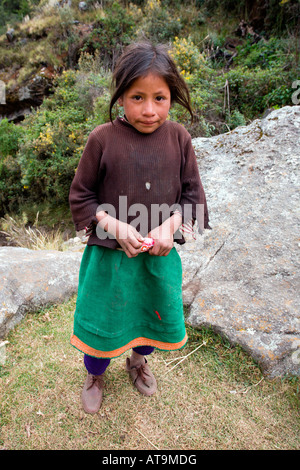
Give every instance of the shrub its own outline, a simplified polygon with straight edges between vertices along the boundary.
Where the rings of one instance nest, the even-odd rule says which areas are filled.
[[[8,122],[8,119],[3,119],[0,123],[0,215],[3,215],[6,210],[13,210],[19,203],[23,195],[23,189],[21,183],[21,169],[17,160],[16,155],[23,138],[24,131],[24,127]]]
[[[87,72],[70,70],[63,73],[56,81],[55,94],[45,100],[39,110],[27,118],[24,122],[26,126],[26,132],[23,143],[18,154],[18,159],[22,174],[22,184],[32,201],[50,200],[52,204],[67,204],[69,189],[88,134],[97,123],[97,117],[101,123],[100,116],[95,116],[95,112],[103,111],[104,103],[102,109],[97,99],[103,97],[105,102],[107,94],[106,85],[106,78],[101,75]]]
[[[4,215],[5,211],[12,211],[17,209],[23,198],[24,192],[21,182],[21,170],[19,165],[15,157],[10,155],[0,160],[0,216]]]
[[[239,126],[245,126],[246,124],[246,120],[243,114],[241,113],[236,109],[231,113],[227,112],[226,115],[226,123],[229,129],[231,130]],[[226,127],[225,126],[224,130],[227,131]]]
[[[190,37],[181,39],[175,37],[173,44],[172,50],[170,50],[170,54],[176,63],[183,76],[188,80],[190,75],[196,72],[198,76],[205,64],[204,59],[198,48],[194,44]]]
[[[214,72],[207,64],[204,57],[200,52],[198,48],[193,42],[190,37],[181,39],[175,37],[170,54],[173,58],[188,86],[190,91],[191,102],[195,118],[193,124],[189,121],[184,110],[178,106],[174,106],[170,112],[171,118],[184,124],[193,137],[197,137],[202,135],[209,136],[217,132],[220,128],[219,124],[220,118],[222,97],[215,79]]]
[[[180,33],[182,26],[181,21],[179,16],[176,16],[174,12],[170,12],[170,9],[162,6],[160,0],[147,0],[144,7],[142,21],[141,19],[141,24],[137,31],[137,35],[142,35],[155,42],[162,42],[164,43],[173,38]]]
[[[268,93],[263,97],[262,104],[264,108],[275,107],[282,107],[288,105],[292,105],[292,95],[294,91],[291,85],[290,86],[283,84],[277,88]]]
[[[18,149],[21,140],[23,136],[24,130],[21,126],[17,126],[10,122],[5,118],[0,121],[0,159],[1,159],[10,155],[14,155]]]
[[[253,44],[252,39],[248,39],[245,44],[237,47],[237,56],[234,61],[236,65],[242,65],[250,69],[259,67],[262,69],[268,69],[276,67],[283,67],[285,60],[285,43],[281,40],[277,38],[270,38],[270,40],[261,39],[259,42]]]
[[[288,72],[283,72],[280,68],[267,69],[262,69],[259,67],[249,69],[245,67],[238,66],[225,74],[221,81],[228,80],[230,93],[230,105],[231,109],[237,109],[248,119],[252,119],[264,112],[266,107],[272,104],[282,105],[283,102],[288,104],[288,94],[283,92],[290,80]],[[279,103],[280,92],[275,92],[275,90],[281,90],[282,94]],[[293,94],[291,88],[290,96]]]
[[[84,46],[82,47],[82,51],[92,53],[97,50],[100,51],[102,58],[102,65],[109,69],[109,68],[113,67],[116,60],[122,51],[123,47],[129,44],[133,38],[136,26],[136,12],[139,11],[135,8],[123,8],[118,2],[114,2],[111,6],[101,10],[101,15],[95,23],[94,27],[92,32],[86,40]]]

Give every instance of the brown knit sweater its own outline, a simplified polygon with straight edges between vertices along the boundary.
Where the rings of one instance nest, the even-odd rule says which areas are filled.
[[[77,232],[94,223],[94,228],[88,240],[88,245],[101,245],[116,249],[119,245],[116,240],[102,235],[96,228],[97,220],[95,216],[101,205],[109,214],[124,222],[133,224],[144,237],[152,229],[159,225],[173,213],[175,203],[180,205],[185,223],[189,217],[195,219],[200,212],[196,213],[197,205],[202,205],[205,220],[199,221],[200,226],[208,228],[208,214],[206,201],[189,133],[180,124],[166,120],[154,133],[144,134],[139,132],[122,118],[118,118],[113,122],[98,126],[90,134],[70,189],[69,201],[74,222]],[[174,241],[181,244],[186,241],[178,230],[174,236]]]

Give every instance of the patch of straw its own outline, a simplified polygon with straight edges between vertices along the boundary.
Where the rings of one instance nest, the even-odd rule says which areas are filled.
[[[174,369],[181,363],[188,358],[191,354],[195,353],[198,349],[207,344],[206,341],[203,341],[201,345],[200,345],[192,351],[186,355],[178,358],[173,359],[168,363],[165,364],[168,365],[175,361],[176,360],[180,359],[172,368],[167,371],[164,375],[165,376]]]
[[[27,219],[25,214],[18,220],[8,215],[1,219],[1,228],[4,229],[0,231],[6,238],[9,242],[19,247],[32,249],[33,250],[63,250],[63,239],[59,230],[47,232],[37,228],[39,212],[37,213],[35,221],[32,227],[27,225]]]

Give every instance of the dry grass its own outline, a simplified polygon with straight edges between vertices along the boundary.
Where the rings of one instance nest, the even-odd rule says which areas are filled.
[[[18,219],[8,215],[0,219],[0,226],[1,230],[0,233],[4,235],[7,240],[14,245],[19,247],[32,249],[35,250],[58,250],[62,251],[65,249],[63,237],[60,229],[54,230],[46,230],[42,228],[38,228],[38,219],[39,213],[36,214],[36,218],[34,224],[31,226],[27,224],[27,217],[24,212]]]
[[[80,395],[85,375],[81,354],[69,345],[75,300],[71,299],[68,303],[28,315],[7,338],[6,360],[0,372],[1,402],[0,408],[1,416],[0,449],[19,450],[38,450],[42,449],[61,450],[157,450],[266,449],[299,449],[299,436],[298,379],[269,381],[261,375],[260,370],[240,348],[232,348],[218,336],[206,330],[196,331],[189,328],[189,343],[183,350],[170,353],[157,351],[151,355],[150,364],[158,380],[159,390],[155,396],[149,398],[142,396],[133,388],[124,367],[126,354],[114,360],[107,371],[104,401],[98,415],[87,415],[81,410]]]

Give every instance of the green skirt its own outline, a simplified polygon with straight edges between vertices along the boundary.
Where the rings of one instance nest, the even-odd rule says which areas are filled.
[[[182,270],[181,259],[174,247],[167,257],[152,256],[145,252],[134,258],[130,258],[122,251],[99,246],[86,246],[81,263],[79,277],[78,295],[74,319],[74,328],[71,340],[72,345],[88,355],[100,358],[111,358],[119,356],[129,349],[134,347],[147,345],[164,350],[172,350],[179,349],[184,346],[187,340],[183,311],[182,294]]]

